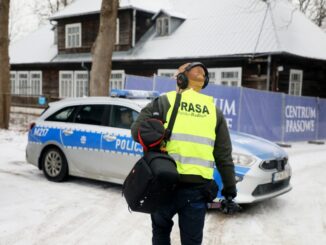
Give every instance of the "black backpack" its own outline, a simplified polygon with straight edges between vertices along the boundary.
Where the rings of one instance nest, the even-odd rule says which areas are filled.
[[[176,186],[179,180],[179,175],[176,169],[176,164],[173,158],[168,155],[169,154],[159,152],[149,151],[141,158],[138,161],[134,166],[124,182],[123,187],[123,194],[131,210],[139,212],[150,213],[155,212],[158,208],[171,200],[172,193]]]
[[[176,168],[176,163],[174,159],[166,153],[160,151],[156,141],[161,138],[157,134],[163,130],[154,127],[161,125],[154,120],[144,127],[144,133],[147,139],[142,141],[140,133],[139,136],[140,142],[147,141],[151,138],[150,135],[149,129],[153,128],[153,142],[147,142],[147,146],[143,145],[144,151],[144,156],[138,160],[126,178],[123,184],[122,192],[128,204],[129,208],[133,211],[148,213],[153,213],[162,205],[170,201],[174,190],[179,181],[179,175]],[[177,94],[176,100],[168,127],[165,133],[166,135],[165,140],[169,140],[181,98],[181,94]],[[154,102],[154,118],[158,119],[159,115],[158,110],[158,102],[156,98]],[[147,147],[151,145],[155,147]],[[164,131],[163,123],[162,126]]]

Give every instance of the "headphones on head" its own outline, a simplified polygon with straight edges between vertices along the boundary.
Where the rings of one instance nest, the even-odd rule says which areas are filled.
[[[186,72],[190,71],[193,68],[199,66],[203,68],[205,73],[205,77],[203,87],[202,85],[202,89],[203,89],[208,85],[209,81],[208,71],[206,67],[200,62],[192,62],[194,63],[190,63],[185,69],[185,70],[177,75],[177,84],[180,89],[184,89],[188,87],[188,82],[189,82],[188,78],[185,73]]]

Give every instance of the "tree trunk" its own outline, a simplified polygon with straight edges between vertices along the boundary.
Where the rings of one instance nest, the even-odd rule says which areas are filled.
[[[10,0],[0,0],[0,128],[8,129],[9,125],[10,105],[11,100],[9,80],[9,75],[10,71],[9,66],[9,56],[8,51],[9,41],[8,37],[9,21],[9,8]]]
[[[90,87],[89,85],[90,96],[108,96],[109,92],[109,82],[111,73],[112,61],[112,54],[115,43],[116,29],[116,23],[118,7],[118,0],[102,0],[99,31],[95,42],[92,48],[92,54],[93,58],[92,65],[90,80]]]

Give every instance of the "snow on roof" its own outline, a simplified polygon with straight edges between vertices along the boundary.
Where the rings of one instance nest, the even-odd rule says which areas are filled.
[[[114,52],[112,60],[135,60],[158,59],[202,58],[228,56],[245,56],[255,54],[266,54],[287,53],[309,58],[326,60],[326,34],[286,0],[271,0],[270,9],[266,12],[267,6],[266,1],[256,0],[208,0],[192,1],[190,5],[188,0],[158,0],[154,1],[148,0],[122,0],[120,6],[136,5],[140,7],[148,6],[157,9],[156,13],[163,9],[171,13],[182,13],[187,17],[179,27],[168,36],[156,36],[154,26],[148,30],[134,48],[126,52]],[[52,52],[48,57],[53,56],[53,46],[41,33],[39,38],[35,38],[33,46],[44,46],[44,51],[35,53],[32,52],[33,62],[38,62],[46,55],[42,52]],[[72,4],[59,13],[64,14],[74,14],[81,13],[81,4],[86,9],[82,11],[93,11],[95,5],[101,0],[79,0],[74,3],[80,3],[74,9]],[[84,60],[81,54],[77,57],[71,55],[59,55],[52,61],[57,62],[91,61],[89,54]],[[20,50],[17,49],[11,63],[23,63],[30,59],[22,57],[22,61],[17,59]],[[53,33],[49,33],[50,39],[53,40]]]
[[[266,12],[267,6],[265,2],[258,0],[209,0],[193,1],[190,5],[187,0],[173,0],[171,3],[174,10],[183,12],[187,18],[171,36],[158,37],[153,30],[149,38],[142,43],[138,43],[129,56],[133,59],[161,59],[182,58],[205,57],[212,57],[236,55],[246,55],[266,53],[289,53],[310,58],[321,59],[326,60],[326,34],[299,11],[295,10],[293,6],[286,0],[271,1],[270,11]]]
[[[63,63],[67,63],[72,62],[76,63],[85,62],[90,62],[92,61],[92,57],[91,53],[76,53],[72,54],[60,54],[55,57],[52,61],[52,62]]]
[[[74,2],[66,7],[62,10],[56,13],[49,18],[52,19],[60,19],[60,18],[76,16],[81,15],[96,13],[100,13],[101,4],[102,0],[75,0]]]
[[[162,9],[158,11],[152,18],[152,20],[156,19],[159,14],[162,13],[163,13],[171,17],[173,17],[181,19],[186,19],[186,16],[182,13],[177,12],[170,10]]]
[[[54,20],[57,19],[76,16],[91,14],[100,12],[102,0],[77,0],[71,4],[61,11],[51,16],[50,19]],[[162,6],[162,1],[160,0],[123,0],[119,0],[119,9],[133,8],[145,11],[156,13]]]
[[[37,30],[33,32],[23,39],[13,43],[10,43],[9,49],[10,63],[13,64],[38,63],[47,63],[51,61],[57,54],[57,45],[54,44],[54,34],[52,30],[52,25],[48,24],[41,27]]]

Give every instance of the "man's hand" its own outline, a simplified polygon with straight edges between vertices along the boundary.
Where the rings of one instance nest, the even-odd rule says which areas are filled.
[[[232,200],[233,199],[229,197],[221,201],[221,205],[220,210],[225,214],[234,214],[241,211],[242,210],[241,206],[237,204],[237,203]]]

